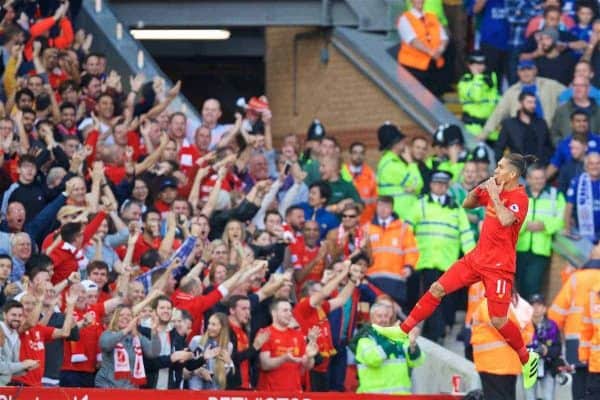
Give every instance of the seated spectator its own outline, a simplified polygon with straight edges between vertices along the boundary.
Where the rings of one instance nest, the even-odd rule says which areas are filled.
[[[600,153],[596,152],[591,152],[585,157],[584,166],[585,172],[578,176],[572,179],[567,192],[567,204],[565,210],[565,231],[587,239],[596,243],[600,238],[600,203],[594,199],[600,198]]]
[[[565,85],[568,85],[573,75],[576,59],[570,51],[561,51],[558,47],[558,42],[559,32],[554,28],[547,27],[538,33],[538,46],[533,56],[533,60],[537,67],[539,76],[555,80]]]
[[[556,150],[550,161],[547,171],[548,177],[553,177],[556,172],[561,170],[564,164],[572,159],[571,154],[570,144],[574,137],[579,136],[577,137],[583,138],[586,147],[594,151],[600,150],[600,136],[591,132],[589,128],[589,116],[587,112],[576,108],[571,114],[571,133],[559,142],[556,147]]]
[[[573,96],[571,100],[558,107],[554,116],[551,127],[551,136],[553,144],[558,145],[559,142],[571,133],[571,116],[574,111],[579,110],[583,111],[588,115],[589,130],[593,133],[600,132],[600,105],[595,102],[589,95],[589,81],[582,77],[575,77],[573,81]]]
[[[569,147],[570,159],[563,164],[559,171],[557,179],[558,183],[558,190],[565,195],[572,179],[578,176],[584,172],[584,159],[588,150],[588,141],[587,137],[579,135],[574,135],[569,143]]]
[[[501,98],[496,108],[487,121],[482,132],[478,137],[479,140],[486,140],[491,133],[497,129],[505,118],[516,116],[520,106],[518,98],[521,92],[527,91],[536,95],[536,115],[545,120],[547,125],[550,127],[556,110],[558,106],[557,97],[565,88],[562,84],[553,80],[537,76],[537,69],[535,65],[532,61],[520,61],[518,65],[518,71],[519,81],[507,89]]]
[[[531,154],[536,156],[543,165],[547,163],[552,153],[552,147],[548,127],[543,119],[536,116],[536,96],[532,93],[523,91],[519,96],[520,109],[517,113],[516,117],[507,118],[502,122],[499,139],[495,144],[494,150],[497,155],[502,155],[507,148],[512,152],[522,154]]]
[[[486,58],[483,52],[479,51],[475,51],[469,55],[468,64],[468,70],[470,71],[463,75],[457,86],[458,94],[462,107],[462,120],[465,125],[466,131],[474,136],[478,136],[483,128],[487,119],[492,113],[498,102],[499,98],[498,78],[495,72],[486,70]],[[497,135],[492,134],[489,139],[493,141],[497,140]]]
[[[586,60],[580,59],[575,66],[574,73],[574,77],[582,77],[586,79],[590,82],[589,95],[590,98],[593,98],[596,104],[600,104],[600,89],[599,89],[591,84],[594,76],[594,72],[590,63]],[[568,88],[563,91],[559,96],[559,103],[563,104],[568,101],[573,97],[573,84],[571,83]]]
[[[446,49],[448,38],[446,33],[435,14],[423,10],[424,0],[414,0],[412,8],[404,13],[398,21],[398,32],[402,42],[398,55],[398,63],[404,67],[433,94],[438,97],[442,95],[446,86],[442,77],[442,71],[445,61],[442,55]]]
[[[574,25],[573,20],[569,18],[570,22],[569,27],[566,27],[560,23],[560,8],[555,5],[550,5],[544,8],[542,27],[541,25],[534,33],[527,38],[521,50],[520,60],[530,60],[534,58],[539,48],[541,37],[541,32],[548,29],[555,30],[558,32],[558,37],[555,41],[560,52],[567,52],[571,53],[572,49],[581,50],[586,47],[586,42],[576,40],[578,39],[569,33],[569,29]]]

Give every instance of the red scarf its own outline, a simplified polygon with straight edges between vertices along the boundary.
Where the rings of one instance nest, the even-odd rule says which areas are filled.
[[[344,241],[344,237],[346,233],[343,225],[338,226],[337,245],[343,249],[344,255],[344,259],[348,257],[354,250],[360,248],[362,239],[362,234],[363,234],[362,230],[357,227],[352,233],[354,235],[353,246],[352,251],[350,248],[350,241],[348,240]]]
[[[132,375],[127,351],[121,342],[117,343],[114,350],[114,379],[129,379],[132,384],[140,387],[146,383],[146,377],[143,359],[143,355],[140,340],[138,336],[133,336],[133,343],[135,357],[133,373]]]
[[[242,352],[249,348],[249,339],[247,334],[243,328],[232,322],[230,322],[230,326],[232,330],[235,335],[237,343],[237,351]],[[249,363],[248,359],[243,360],[245,361],[240,362],[239,369],[240,367],[241,383],[241,388],[248,389],[252,389],[249,380]]]

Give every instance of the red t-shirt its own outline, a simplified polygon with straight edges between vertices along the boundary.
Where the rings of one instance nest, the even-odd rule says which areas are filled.
[[[257,388],[258,390],[281,391],[301,391],[302,365],[298,363],[290,362],[285,362],[277,368],[267,371],[261,369]],[[263,330],[269,331],[270,335],[267,341],[262,347],[261,352],[269,352],[271,357],[277,357],[290,352],[293,356],[300,357],[304,356],[306,347],[304,336],[299,330],[288,329],[280,330],[271,325]]]
[[[516,261],[516,245],[521,227],[524,221],[528,211],[528,196],[523,186],[519,186],[511,191],[504,191],[500,193],[500,198],[505,207],[515,214],[516,220],[512,225],[504,227],[499,220],[488,192],[484,189],[480,188],[476,189],[480,204],[486,208],[484,221],[476,248],[469,255],[475,264],[482,268],[497,269],[514,273]]]
[[[335,355],[336,351],[333,345],[331,335],[331,327],[327,315],[331,309],[329,301],[324,301],[320,306],[316,308],[310,305],[309,297],[303,297],[296,305],[293,310],[293,315],[300,326],[302,333],[306,336],[309,330],[314,326],[320,327],[320,334],[317,340],[319,351],[324,361],[312,369],[317,372],[327,372],[331,355]]]
[[[99,302],[82,310],[76,308],[74,311],[74,324],[82,320],[87,312],[93,312],[95,315],[95,322],[79,330],[80,338],[78,342],[73,342],[65,341],[64,346],[62,370],[72,371],[87,372],[92,373],[96,371],[97,357],[99,350],[99,339],[104,329],[102,323],[105,313],[104,303]],[[73,354],[79,354],[82,353],[86,356],[87,361],[73,363],[71,360]]]
[[[290,244],[290,251],[292,264],[294,269],[301,269],[317,257],[320,247],[316,245],[314,248],[310,248],[304,244],[303,240],[300,245]],[[317,263],[306,277],[304,281],[308,281],[312,280],[316,281],[320,281],[322,277],[324,268],[324,262]],[[304,282],[297,282],[300,285]]]
[[[40,361],[40,366],[32,370],[21,376],[14,376],[13,380],[28,386],[41,386],[43,374],[45,369],[45,343],[52,341],[52,336],[55,328],[38,324],[26,331],[20,334],[20,339],[21,343],[20,350],[20,360],[32,359]]]

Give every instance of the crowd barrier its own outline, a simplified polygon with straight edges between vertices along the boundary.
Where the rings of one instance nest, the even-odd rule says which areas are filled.
[[[190,391],[172,390],[168,391],[148,390],[129,390],[74,388],[43,388],[21,387],[0,387],[0,400],[135,400],[183,400],[296,400],[389,400],[393,398],[399,398],[399,396],[345,393],[325,393],[299,392],[295,393],[283,392],[269,392],[211,391]],[[412,396],[401,396],[402,400],[460,400],[463,396],[443,395],[416,395]]]

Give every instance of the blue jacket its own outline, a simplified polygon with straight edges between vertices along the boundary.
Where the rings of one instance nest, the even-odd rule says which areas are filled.
[[[312,220],[314,214],[314,219],[318,222],[320,229],[320,239],[323,240],[327,234],[328,231],[338,227],[340,223],[336,215],[322,208],[316,210],[306,202],[297,205],[303,209],[305,216],[305,220]]]

